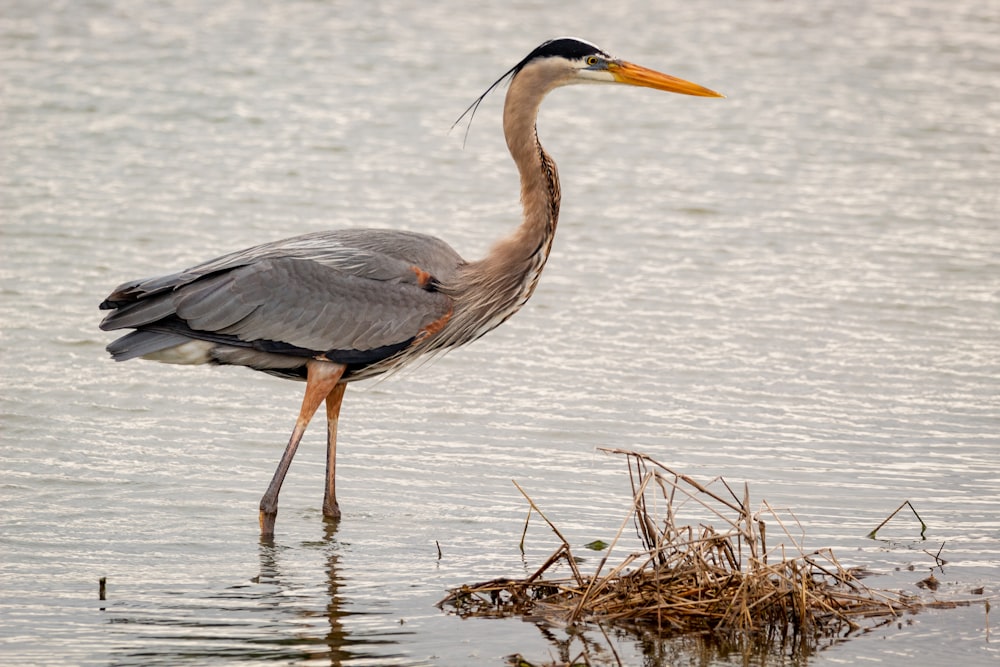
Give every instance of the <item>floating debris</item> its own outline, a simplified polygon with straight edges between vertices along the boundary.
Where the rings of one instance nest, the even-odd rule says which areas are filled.
[[[868,627],[883,624],[919,607],[916,597],[872,589],[859,582],[865,572],[842,567],[830,549],[803,551],[777,512],[764,501],[762,511],[753,513],[746,485],[741,498],[721,479],[729,499],[643,454],[617,449],[604,451],[626,457],[632,486],[631,509],[592,576],[581,573],[569,543],[519,485],[532,510],[548,524],[562,543],[534,573],[523,579],[502,578],[452,589],[438,605],[464,617],[505,617],[514,615],[560,625],[580,623],[616,624],[673,634],[706,633],[724,641],[773,647],[813,649],[825,640],[833,641]],[[696,525],[678,525],[677,513],[690,500],[720,520],[722,529],[703,523]],[[611,555],[629,524],[633,525],[644,550],[629,554],[607,570]],[[775,522],[792,546],[781,543],[768,549],[766,518]],[[563,564],[569,567],[571,576],[551,576]],[[654,516],[654,507],[659,507],[661,516]]]

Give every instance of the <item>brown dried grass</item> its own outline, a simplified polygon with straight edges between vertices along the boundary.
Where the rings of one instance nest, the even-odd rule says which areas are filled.
[[[519,485],[533,512],[544,519],[562,543],[533,574],[523,579],[502,578],[452,589],[439,604],[463,616],[490,617],[514,615],[561,624],[584,622],[622,624],[673,633],[705,633],[736,640],[813,647],[821,641],[861,630],[866,621],[872,625],[887,622],[917,607],[916,599],[897,593],[874,590],[859,582],[859,573],[842,566],[829,548],[805,552],[777,512],[765,502],[761,511],[752,512],[747,487],[740,497],[720,478],[729,499],[643,454],[624,450],[603,450],[627,458],[632,488],[632,507],[593,575],[582,575],[568,542]],[[691,500],[720,521],[721,529],[709,524],[677,525],[677,510]],[[634,526],[644,550],[628,554],[611,567],[610,558],[629,523]],[[780,544],[767,548],[767,519],[775,521],[783,537]],[[550,576],[562,564],[568,565],[571,576]]]

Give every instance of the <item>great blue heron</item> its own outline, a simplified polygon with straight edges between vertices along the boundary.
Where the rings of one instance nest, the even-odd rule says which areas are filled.
[[[483,259],[467,262],[442,240],[421,233],[375,229],[352,229],[311,233],[238,251],[166,276],[126,282],[115,289],[99,307],[111,311],[100,324],[101,330],[135,329],[106,348],[117,362],[139,357],[170,363],[240,365],[281,377],[306,381],[305,395],[289,442],[259,506],[262,537],[273,536],[280,487],[305,429],[321,403],[325,401],[328,423],[326,484],[323,508],[325,517],[341,516],[335,493],[335,465],[338,416],[346,384],[395,369],[418,357],[471,342],[505,321],[525,304],[535,289],[552,244],[560,208],[560,186],[555,161],[543,150],[536,133],[536,117],[542,98],[556,87],[578,83],[619,83],[705,97],[722,97],[713,90],[615,58],[593,44],[574,38],[559,38],[542,43],[498,80],[465,111],[473,113],[487,93],[510,77],[502,121],[508,148],[520,174],[523,220],[511,235],[497,242]]]

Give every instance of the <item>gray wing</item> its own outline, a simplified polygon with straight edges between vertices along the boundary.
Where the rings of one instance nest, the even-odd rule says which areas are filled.
[[[464,260],[444,242],[426,235],[386,230],[347,230],[309,234],[236,252],[167,276],[123,283],[100,306],[112,310],[100,325],[103,330],[130,328],[162,334],[166,343],[177,344],[177,336],[298,356],[327,355],[330,359],[347,363],[372,363],[402,348],[451,313],[452,299],[436,290],[437,280],[448,280]]]

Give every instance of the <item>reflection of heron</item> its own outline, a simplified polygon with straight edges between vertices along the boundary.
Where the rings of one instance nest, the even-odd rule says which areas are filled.
[[[488,89],[511,77],[502,119],[507,143],[520,174],[523,221],[510,236],[501,240],[479,261],[466,261],[440,239],[412,232],[367,229],[317,232],[232,253],[171,275],[128,282],[116,288],[100,307],[111,311],[101,324],[102,330],[136,329],[107,346],[116,361],[139,357],[172,363],[242,365],[277,376],[307,381],[305,394],[294,431],[259,507],[262,535],[272,536],[280,487],[306,426],[322,402],[326,402],[328,426],[327,481],[323,508],[325,516],[340,516],[334,492],[337,419],[346,383],[398,368],[417,357],[470,342],[505,321],[531,297],[550,250],[559,214],[560,188],[556,165],[538,141],[534,123],[541,100],[555,87],[577,83],[620,83],[700,96],[721,97],[704,87],[613,58],[594,45],[570,37],[544,42]],[[469,108],[474,112],[483,95]]]

